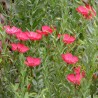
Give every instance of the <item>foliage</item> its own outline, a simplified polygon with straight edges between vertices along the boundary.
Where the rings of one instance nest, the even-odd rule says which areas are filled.
[[[98,75],[98,24],[98,15],[92,19],[90,20],[83,18],[83,16],[78,13],[77,14],[76,8],[81,5],[86,5],[81,1],[83,0],[16,0],[13,4],[10,0],[9,4],[10,6],[7,14],[2,9],[1,11],[6,18],[6,21],[4,25],[16,26],[24,31],[36,31],[36,29],[40,29],[44,25],[48,25],[52,27],[54,27],[55,26],[57,30],[55,31],[51,34],[47,36],[44,36],[42,40],[38,41],[31,41],[21,42],[26,44],[30,49],[31,50],[26,53],[22,54],[17,52],[11,51],[11,48],[10,43],[17,42],[19,42],[16,38],[11,36],[7,35],[3,28],[3,25],[0,25],[0,39],[2,42],[2,51],[0,57],[0,92],[0,98],[97,98],[98,96],[98,76],[93,77],[95,76],[93,75]],[[80,65],[83,70],[85,70],[86,74],[85,78],[83,78],[83,79],[80,86],[76,86],[67,81],[66,77],[68,74],[73,72],[72,69],[79,65]],[[69,65],[62,60],[61,55],[62,54],[67,52],[71,52],[73,55],[77,55],[79,57],[79,61],[77,64],[73,65]],[[38,66],[33,68],[28,67],[24,64],[24,60],[25,60],[27,56],[40,57],[42,60],[41,65]],[[58,40],[57,35],[60,34],[64,34],[67,33],[75,36],[77,40],[73,43],[69,45],[67,45],[62,42],[62,38]],[[98,4],[97,0],[90,0],[89,4],[93,6],[96,11],[97,15],[98,14],[98,10],[97,8]],[[30,89],[27,89],[29,85]]]

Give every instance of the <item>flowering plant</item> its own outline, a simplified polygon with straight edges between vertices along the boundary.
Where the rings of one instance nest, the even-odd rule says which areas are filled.
[[[6,19],[5,24],[0,24],[0,84],[1,82],[0,89],[0,98],[97,98],[98,96],[98,57],[98,21],[97,12],[98,14],[97,8],[98,4],[96,0],[90,2],[84,3],[84,0],[49,0],[51,1],[43,0],[21,0],[17,0],[13,3],[11,2],[8,13],[5,12]]]

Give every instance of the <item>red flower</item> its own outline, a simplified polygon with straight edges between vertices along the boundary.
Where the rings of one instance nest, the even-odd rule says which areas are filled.
[[[22,44],[17,44],[18,48],[18,50],[20,53],[24,53],[28,51],[30,49],[28,47]]]
[[[77,67],[76,67],[72,70],[74,70],[74,74],[68,74],[67,76],[67,80],[72,83],[78,85],[80,85],[82,78],[86,77],[82,74],[86,71],[82,71],[81,73],[81,67],[79,66]]]
[[[40,30],[36,30],[37,33],[41,34],[44,33]]]
[[[53,29],[48,26],[44,25],[46,26],[42,26],[42,31],[45,32],[50,33],[50,35],[53,31]]]
[[[27,90],[30,90],[31,86],[31,84],[28,84],[27,86]]]
[[[41,40],[42,39],[42,35],[35,32],[30,32],[26,34],[28,35],[26,36],[28,36],[30,40]]]
[[[61,55],[63,60],[67,63],[70,64],[76,64],[78,61],[78,57],[74,56],[70,53],[65,53],[67,54],[63,54]]]
[[[82,72],[81,70],[81,66],[77,66],[79,67],[76,67],[73,69],[75,74],[80,74],[81,72],[83,79],[86,75],[86,74],[84,70]]]
[[[62,35],[63,34],[58,34],[57,37],[59,40],[60,38]]]
[[[27,35],[28,32],[19,32],[21,33],[17,33],[15,34],[18,39],[24,41],[28,40],[29,38]]]
[[[77,67],[76,67],[73,69],[75,73],[75,74],[79,74],[81,71],[81,67],[79,66]]]
[[[63,37],[63,42],[67,44],[70,44],[74,42],[76,38],[72,36],[71,36],[68,34],[64,34]]]
[[[12,43],[11,46],[13,51],[17,51],[18,47],[16,43]]]
[[[48,33],[46,32],[44,32],[40,30],[36,30],[37,33],[43,35],[48,35]]]
[[[31,67],[35,67],[39,65],[40,65],[41,61],[41,59],[39,58],[27,57],[25,63],[27,66]]]
[[[87,6],[78,6],[80,7],[76,8],[76,12],[77,11],[81,14],[87,19],[92,19],[95,15],[96,17],[96,13],[95,10],[89,5],[85,5]]]
[[[46,26],[42,26],[42,31],[40,30],[36,30],[36,32],[42,35],[48,36],[47,35],[52,33],[54,29],[55,31],[56,29],[56,27],[53,27],[53,30],[51,27],[44,25]]]
[[[78,85],[80,85],[80,83],[82,79],[82,75],[80,74],[68,74],[67,76],[67,80],[72,83]]]
[[[50,27],[46,25],[44,26],[42,26],[42,31],[44,35],[47,35],[52,33],[53,31],[54,30]]]
[[[22,44],[18,43],[18,44],[13,43],[11,44],[12,48],[13,51],[17,51],[21,53],[24,53],[28,51],[30,49],[28,47]]]
[[[7,34],[12,35],[17,33],[22,32],[21,29],[18,28],[14,26],[12,27],[8,26],[4,26],[4,28]]]

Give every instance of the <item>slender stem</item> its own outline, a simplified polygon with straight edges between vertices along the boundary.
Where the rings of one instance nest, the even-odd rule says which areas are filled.
[[[93,98],[93,94],[91,94],[91,98]]]
[[[75,93],[74,91],[75,98],[78,98],[77,91],[77,85],[73,86],[75,87]]]
[[[32,67],[31,69],[30,67],[31,73],[31,77],[33,77]]]

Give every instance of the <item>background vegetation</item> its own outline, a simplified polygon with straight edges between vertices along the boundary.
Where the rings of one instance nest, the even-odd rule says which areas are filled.
[[[15,53],[10,51],[10,43],[13,42],[18,42],[18,40],[14,38],[9,37],[2,28],[3,25],[0,25],[0,39],[2,42],[2,51],[0,54],[0,98],[98,98],[98,75],[97,78],[93,78],[93,74],[98,74],[98,1],[96,0],[89,0],[89,4],[93,6],[96,11],[97,15],[96,17],[91,20],[87,20],[82,17],[81,15],[76,12],[76,8],[81,5],[85,5],[84,4],[81,0],[16,0],[13,4],[11,0],[8,3],[8,8],[7,12],[3,9],[2,4],[0,8],[1,13],[5,16],[6,19],[4,25],[8,25],[15,26],[20,28],[24,31],[28,30],[31,31],[36,31],[36,29],[40,29],[44,25],[55,26],[57,30],[50,35],[37,42],[26,42],[26,45],[30,47],[31,50],[28,53],[22,54]],[[86,77],[78,88],[78,89],[75,88],[73,84],[69,83],[66,79],[66,75],[72,72],[72,68],[75,66],[71,66],[67,67],[66,63],[61,59],[61,53],[71,52],[73,55],[77,55],[79,57],[79,61],[77,65],[81,65],[83,69],[84,69],[86,73]],[[27,55],[28,57],[28,55],[42,58],[42,62],[41,65],[32,69],[25,66],[24,64],[24,60]],[[76,39],[75,43],[70,46],[69,47],[62,43],[62,40],[57,39],[57,35],[60,33],[61,34],[67,33],[70,34],[75,35],[77,40]],[[28,84],[31,84],[30,90],[26,89]],[[31,74],[31,70],[33,74],[32,76]]]

